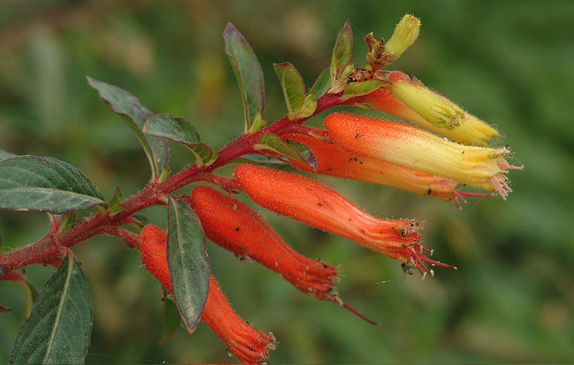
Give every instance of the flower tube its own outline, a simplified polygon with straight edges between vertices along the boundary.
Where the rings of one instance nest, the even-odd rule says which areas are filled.
[[[247,205],[208,186],[198,186],[192,191],[191,198],[187,201],[199,218],[205,233],[208,238],[217,244],[241,257],[250,258],[262,264],[274,272],[279,274],[298,289],[319,299],[341,303],[334,287],[334,279],[337,275],[337,271],[334,266],[304,257],[289,247],[273,229],[256,213]]]
[[[323,123],[330,138],[343,148],[363,156],[371,157],[386,162],[455,180],[468,186],[498,193],[504,200],[511,190],[507,183],[507,173],[509,168],[520,169],[521,167],[510,166],[504,157],[508,155],[509,150],[505,148],[492,148],[473,146],[468,146],[449,141],[434,134],[417,128],[399,123],[368,118],[346,114],[339,113],[328,116]]]
[[[386,220],[375,217],[365,212],[335,191],[310,179],[294,174],[272,170],[252,165],[239,165],[234,173],[244,192],[257,204],[267,209],[326,231],[336,234],[354,241],[370,249],[392,258],[397,259],[404,263],[415,265],[420,271],[424,270],[429,271],[423,266],[423,261],[442,266],[451,267],[426,258],[423,253],[424,249],[416,242],[421,238],[417,232],[419,223],[414,220]]]
[[[308,135],[294,133],[281,136],[283,139],[298,142],[310,148],[317,160],[317,171],[313,170],[309,165],[293,159],[291,163],[297,168],[311,172],[389,186],[424,196],[428,196],[448,201],[456,201],[460,194],[465,194],[455,190],[458,182],[438,176],[406,168],[352,153],[343,149],[328,139],[321,139]],[[311,134],[320,135],[323,131],[318,129]],[[358,134],[355,138],[362,138]]]
[[[270,349],[274,349],[276,342],[272,335],[267,335],[258,331],[252,326],[241,319],[233,310],[226,299],[215,279],[211,275],[209,285],[209,293],[201,319],[217,334],[227,347],[241,362],[249,364],[266,362]],[[143,228],[139,245],[142,261],[147,270],[164,286],[173,293],[168,266],[166,249],[167,237],[166,233],[158,227],[152,225],[148,225]]]

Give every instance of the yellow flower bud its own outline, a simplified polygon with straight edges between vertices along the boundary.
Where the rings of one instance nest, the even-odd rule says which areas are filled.
[[[415,42],[419,34],[420,26],[420,20],[410,14],[406,14],[397,25],[392,36],[385,44],[385,55],[388,55],[390,60],[394,60],[401,56],[404,51]]]
[[[390,88],[392,94],[398,99],[421,116],[431,124],[437,127],[451,129],[455,128],[465,121],[465,111],[453,102],[433,91],[427,88],[419,82],[413,81],[406,75],[400,72],[391,72],[388,77],[391,81]]]

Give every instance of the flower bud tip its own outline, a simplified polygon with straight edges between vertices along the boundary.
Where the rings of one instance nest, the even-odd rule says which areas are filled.
[[[402,53],[416,41],[420,31],[420,20],[412,15],[406,14],[397,25],[392,36],[385,44],[385,54],[390,56],[392,60],[396,59],[401,56]]]

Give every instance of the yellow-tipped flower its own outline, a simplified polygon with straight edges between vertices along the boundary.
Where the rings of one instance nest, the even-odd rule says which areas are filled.
[[[324,125],[333,141],[342,147],[350,151],[401,166],[452,179],[469,186],[497,193],[505,198],[511,190],[507,183],[506,175],[509,168],[517,168],[509,165],[505,159],[509,152],[506,148],[490,148],[474,146],[468,146],[449,141],[434,134],[414,127],[397,123],[345,114],[332,114],[325,119]]]
[[[408,76],[400,72],[392,72],[388,75],[391,82],[389,88],[394,96],[418,114],[435,127],[451,129],[458,127],[465,121],[466,117],[465,111],[453,102],[433,91],[427,88],[419,82],[411,80]]]
[[[402,119],[413,123],[447,137],[457,142],[470,145],[486,146],[491,139],[499,135],[498,131],[485,122],[471,114],[466,113],[465,120],[459,127],[452,129],[448,129],[437,127],[430,123],[399,100],[391,93],[389,89],[382,88],[362,97],[359,104],[368,104],[373,108],[396,116]]]
[[[412,15],[406,14],[397,25],[392,36],[385,44],[385,55],[388,55],[389,59],[394,60],[401,56],[404,51],[415,42],[419,34],[420,28],[420,20]]]
[[[455,190],[459,182],[438,176],[406,168],[364,156],[359,156],[342,148],[331,141],[318,139],[312,136],[292,133],[286,135],[282,138],[300,143],[311,149],[317,161],[317,168],[315,172],[309,165],[296,160],[291,161],[294,166],[300,169],[315,173],[351,179],[389,186],[421,195],[457,203],[461,193]],[[315,135],[319,135],[325,131],[311,129]],[[357,139],[362,138],[358,134]]]

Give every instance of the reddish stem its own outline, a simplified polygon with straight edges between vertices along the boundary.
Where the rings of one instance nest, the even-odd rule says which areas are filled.
[[[283,129],[287,130],[292,126],[297,126],[313,116],[333,106],[349,104],[350,100],[343,102],[339,101],[341,94],[326,94],[317,100],[317,107],[313,115],[296,121],[292,121],[285,117],[256,133],[249,135],[242,135],[219,151],[217,160],[210,165],[200,168],[195,165],[160,183],[153,180],[140,192],[121,204],[126,209],[113,216],[106,212],[101,212],[85,222],[64,233],[58,233],[53,229],[44,237],[33,243],[10,252],[0,255],[0,267],[5,272],[13,271],[34,264],[47,264],[58,266],[67,248],[102,233],[114,235],[124,239],[128,245],[133,248],[136,243],[134,235],[116,226],[128,223],[132,214],[153,205],[164,205],[168,203],[165,196],[195,181],[202,180],[212,182],[226,188],[235,189],[235,184],[228,179],[218,177],[212,174],[214,170],[243,155],[253,153],[253,147],[265,133],[272,133],[279,134]]]

